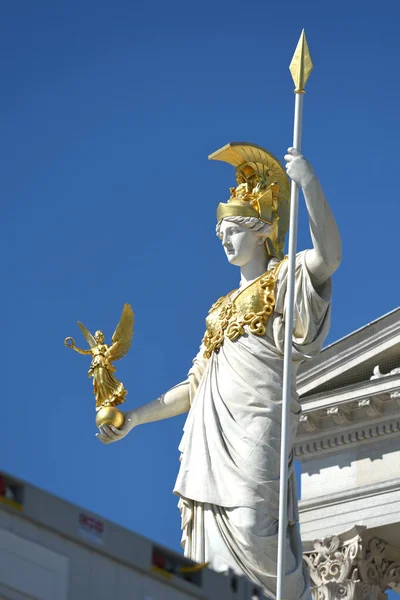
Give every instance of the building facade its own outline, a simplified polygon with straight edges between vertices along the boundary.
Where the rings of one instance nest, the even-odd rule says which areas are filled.
[[[78,507],[5,473],[0,473],[0,600],[234,600],[254,600],[263,596],[244,578],[237,577],[232,574],[222,575],[205,568],[198,570],[196,565],[182,556]]]
[[[325,348],[315,360],[304,365],[298,376],[298,391],[301,398],[302,412],[295,447],[296,457],[302,464],[300,515],[303,548],[311,576],[313,600],[384,600],[389,589],[400,592],[400,307]]]

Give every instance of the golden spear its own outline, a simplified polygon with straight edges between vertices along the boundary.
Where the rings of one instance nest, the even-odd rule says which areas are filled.
[[[297,237],[298,207],[299,186],[292,179],[291,186],[290,219],[289,230],[287,287],[286,302],[286,311],[287,318],[285,328],[283,380],[281,437],[280,470],[279,519],[278,542],[277,577],[277,589],[276,600],[284,600],[284,586],[286,571],[286,560],[287,511],[288,489],[289,435],[289,426],[292,374],[292,340],[294,317],[294,301],[295,269]],[[303,103],[306,83],[313,67],[305,33],[303,29],[289,68],[295,85],[295,101],[293,147],[300,152],[301,148]]]

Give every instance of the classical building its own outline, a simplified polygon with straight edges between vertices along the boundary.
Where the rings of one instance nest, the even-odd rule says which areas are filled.
[[[314,600],[358,599],[379,600],[386,598],[385,590],[392,589],[400,592],[400,307],[325,348],[317,358],[299,372],[298,390],[302,400],[303,411],[295,447],[296,457],[302,465],[300,510],[302,536],[306,560],[309,566]]]

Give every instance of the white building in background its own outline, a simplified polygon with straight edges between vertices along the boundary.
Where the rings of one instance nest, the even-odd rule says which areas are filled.
[[[295,446],[296,457],[302,464],[300,516],[304,554],[309,567],[315,600],[383,600],[387,589],[400,590],[400,307],[325,348],[318,357],[299,371],[298,388],[303,410]]]
[[[0,473],[0,600],[252,600],[257,597],[257,590],[246,579],[230,575],[226,576],[207,569],[192,571],[193,563],[182,556],[78,507],[5,473]]]

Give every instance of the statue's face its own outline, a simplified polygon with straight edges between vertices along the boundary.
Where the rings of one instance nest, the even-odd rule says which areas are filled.
[[[102,332],[100,331],[96,331],[94,337],[97,343],[102,343],[104,340],[104,336]]]
[[[259,239],[247,228],[230,221],[223,219],[220,226],[220,235],[223,247],[228,260],[232,264],[240,267],[244,266],[253,258],[256,249],[259,244]]]

